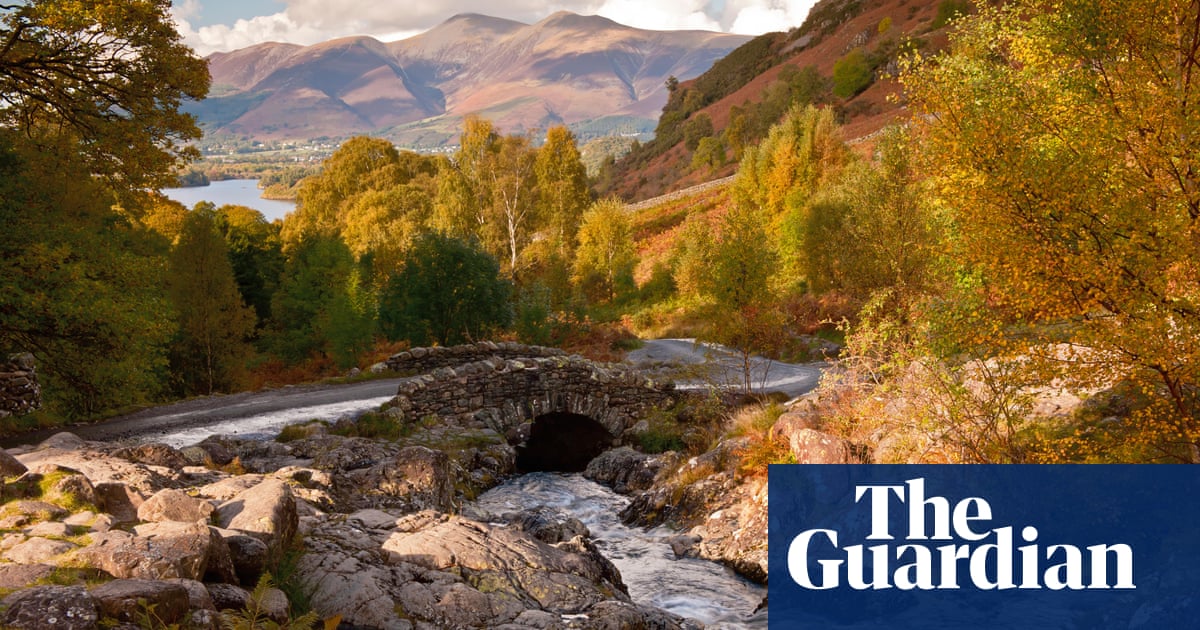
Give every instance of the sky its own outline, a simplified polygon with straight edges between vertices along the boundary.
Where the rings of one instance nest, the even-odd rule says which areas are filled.
[[[532,24],[560,10],[587,15],[600,15],[625,25],[652,30],[698,29],[753,35],[799,26],[816,0],[558,0],[550,3],[542,0],[409,0],[400,3],[394,0],[173,0],[173,16],[185,42],[202,55],[232,50],[268,41],[310,44],[350,35],[368,35],[384,41],[394,41],[421,33],[460,13],[478,13]]]

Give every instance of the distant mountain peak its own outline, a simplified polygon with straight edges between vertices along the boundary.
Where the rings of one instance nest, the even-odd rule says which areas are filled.
[[[532,25],[474,13],[460,13],[418,36],[385,44],[368,37],[341,38],[307,47],[255,47],[209,57],[214,83],[223,87],[214,97],[190,107],[209,136],[233,136],[258,140],[305,140],[373,134],[410,146],[436,146],[456,142],[462,118],[472,112],[490,119],[504,132],[522,132],[559,124],[595,127],[597,135],[615,127],[651,130],[666,99],[666,77],[694,78],[750,37],[717,33],[647,31],[621,25],[606,18],[560,11]]]

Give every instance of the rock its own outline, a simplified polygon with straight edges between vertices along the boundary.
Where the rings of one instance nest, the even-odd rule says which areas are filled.
[[[228,447],[220,436],[210,436],[195,446],[203,451],[204,455],[201,463],[223,466],[230,464],[233,460],[235,456],[234,451]],[[189,455],[188,459],[190,461],[195,458]]]
[[[265,479],[258,485],[242,492],[219,506],[217,510],[217,518],[221,527],[250,533],[267,544],[272,561],[279,559],[297,531],[298,523],[297,506],[290,487],[282,481],[275,479]]]
[[[135,535],[116,530],[93,535],[93,544],[77,551],[75,557],[82,565],[101,569],[118,578],[166,579],[171,578],[203,579],[207,569],[215,535],[207,526],[197,523],[165,522],[140,525],[134,528]]]
[[[17,630],[94,630],[99,620],[99,614],[95,601],[83,586],[39,586],[15,592],[4,598],[0,603],[4,608],[1,626]]]
[[[76,548],[76,545],[66,541],[35,537],[14,546],[3,553],[3,559],[19,564],[35,564],[48,563],[52,559]]]
[[[180,578],[173,578],[165,580],[165,582],[181,585],[187,592],[189,608],[193,610],[216,610],[211,596],[208,590],[203,583],[198,581]]]
[[[106,583],[92,589],[91,594],[103,616],[126,622],[137,622],[139,614],[144,614],[151,606],[155,618],[165,625],[183,620],[190,608],[189,591],[180,584],[162,581],[138,579],[118,579]]]
[[[145,499],[143,495],[137,491],[122,483],[109,482],[97,484],[95,488],[99,508],[113,517],[115,523],[138,523],[138,509]]]
[[[27,471],[27,467],[14,457],[6,450],[0,449],[0,478],[8,479],[21,476]]]
[[[207,584],[206,586],[212,602],[216,610],[241,610],[245,608],[250,598],[250,593],[244,589],[230,584]]]
[[[36,525],[26,532],[28,536],[33,537],[56,538],[62,539],[74,535],[74,527],[64,522],[44,522]]]
[[[844,464],[850,462],[851,450],[848,442],[835,436],[809,429],[799,429],[789,435],[789,447],[798,464]]]
[[[639,452],[627,446],[606,451],[595,458],[589,463],[584,473],[585,478],[610,486],[618,493],[626,494],[647,489],[651,486],[663,464],[663,458]]]
[[[369,490],[388,497],[387,505],[393,505],[407,512],[429,509],[447,512],[453,509],[454,487],[454,478],[447,453],[420,446],[411,446],[402,449],[391,462],[375,466],[368,470],[363,481],[367,481]]]
[[[207,523],[215,510],[212,504],[207,501],[192,497],[180,490],[172,489],[164,489],[156,493],[139,506],[137,510],[137,516],[140,521],[147,522],[179,521],[184,522],[202,522]]]
[[[234,570],[240,584],[255,585],[270,562],[270,551],[266,543],[245,533],[233,530],[219,529],[218,532],[228,547]]]
[[[266,478],[262,475],[246,474],[226,478],[203,486],[196,490],[199,495],[222,502],[229,501],[241,493],[258,485]]]
[[[86,444],[86,442],[74,434],[67,432],[61,432],[51,436],[37,445],[36,450],[42,450],[53,449],[67,451],[72,451],[82,449]]]
[[[7,504],[6,509],[16,514],[44,521],[65,518],[70,512],[54,504],[43,501],[37,501],[21,500]]]
[[[25,476],[31,477],[41,487],[43,499],[72,511],[97,504],[97,495],[93,485],[86,476],[76,470],[55,464],[42,464],[31,469]],[[21,484],[21,478],[14,483]]]
[[[398,450],[394,445],[363,438],[347,438],[331,435],[324,435],[305,439],[293,444],[293,452],[298,456],[308,456],[312,458],[312,467],[325,471],[342,472],[369,468],[379,463],[394,458]]]
[[[545,543],[552,544],[570,540],[578,536],[589,536],[590,532],[582,522],[575,518],[562,514],[551,508],[540,506],[534,509],[505,516],[505,520],[518,530],[524,532]]]
[[[2,563],[0,567],[0,589],[9,590],[24,588],[49,576],[55,572],[57,567],[47,564],[16,564]]]
[[[401,520],[395,533],[388,537],[381,548],[394,560],[440,571],[452,571],[470,575],[474,584],[485,584],[489,594],[504,594],[510,598],[536,602],[537,607],[557,613],[578,613],[595,603],[607,599],[607,592],[627,597],[623,583],[612,579],[613,570],[610,563],[597,553],[579,552],[579,548],[564,550],[541,542],[527,535],[508,528],[498,528],[459,517],[422,512]]]
[[[177,449],[168,445],[160,443],[149,443],[131,447],[123,448],[114,452],[113,456],[122,458],[132,462],[163,467],[175,470],[180,470],[192,463],[184,454]]]
[[[347,521],[356,521],[362,524],[363,527],[382,530],[390,530],[394,528],[398,518],[397,516],[383,511],[371,509],[363,509],[355,512],[347,516]]]
[[[695,557],[696,553],[696,548],[702,539],[700,536],[689,534],[681,534],[668,537],[664,541],[671,547],[672,551],[676,558]]]
[[[289,617],[290,603],[285,593],[277,588],[268,588],[263,593],[261,598],[258,602],[261,611],[270,619],[278,623],[285,623]]]

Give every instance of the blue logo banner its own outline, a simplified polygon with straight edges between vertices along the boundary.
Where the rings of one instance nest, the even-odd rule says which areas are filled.
[[[1132,465],[771,465],[769,473],[769,624],[772,630],[788,628],[921,629],[985,629],[1200,628],[1200,467]]]

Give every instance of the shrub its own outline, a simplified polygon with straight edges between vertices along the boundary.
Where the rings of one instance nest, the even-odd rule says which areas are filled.
[[[872,84],[874,77],[873,71],[862,49],[856,48],[835,63],[833,69],[833,93],[840,98],[850,98],[860,93]]]

